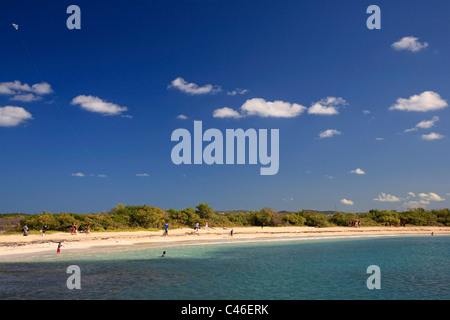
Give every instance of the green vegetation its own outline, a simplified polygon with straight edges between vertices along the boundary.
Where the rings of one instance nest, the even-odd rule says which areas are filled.
[[[402,225],[403,221],[408,225],[421,226],[450,226],[450,209],[427,210],[420,208],[401,212],[385,210],[371,210],[365,213],[328,212],[325,214],[309,210],[304,210],[297,212],[279,212],[266,207],[258,211],[246,211],[216,212],[206,203],[200,203],[195,209],[191,207],[179,210],[171,209],[166,210],[145,205],[139,206],[126,206],[119,204],[108,212],[96,214],[60,213],[55,214],[44,211],[40,214],[0,214],[0,232],[19,232],[26,223],[31,232],[41,230],[43,225],[47,225],[49,231],[59,231],[70,232],[75,222],[79,231],[86,229],[89,224],[91,231],[138,230],[158,230],[163,228],[167,222],[171,228],[192,227],[198,222],[201,226],[208,222],[209,227],[258,226],[310,226],[318,227],[341,226],[350,226],[352,221],[359,220],[362,226]]]

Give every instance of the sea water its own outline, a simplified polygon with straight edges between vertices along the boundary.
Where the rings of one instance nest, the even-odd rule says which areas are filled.
[[[231,238],[220,243],[198,244],[189,243],[177,244],[147,244],[114,248],[101,248],[78,251],[63,250],[59,256],[54,252],[0,261],[0,299],[136,299],[169,300],[242,300],[386,299],[390,300],[411,299],[450,300],[450,236],[421,236],[324,238],[276,241],[272,240],[251,242]],[[72,275],[66,271],[69,265],[79,265],[81,288],[69,290],[66,280]],[[368,289],[367,279],[372,275],[366,271],[371,264],[380,268],[380,289]],[[166,257],[160,256],[166,250]]]

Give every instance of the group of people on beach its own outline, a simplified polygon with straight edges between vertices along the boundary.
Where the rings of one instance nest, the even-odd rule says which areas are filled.
[[[360,221],[358,220],[351,220],[348,222],[348,226],[352,227],[354,226],[355,228],[360,227]]]
[[[78,228],[76,223],[73,223],[72,228],[72,233],[70,234],[75,235],[78,233]],[[90,234],[90,224],[88,224],[86,228],[82,232],[86,234]]]

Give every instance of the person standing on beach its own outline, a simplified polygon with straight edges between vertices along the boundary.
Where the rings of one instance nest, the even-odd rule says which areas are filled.
[[[46,232],[48,228],[49,227],[45,224],[42,229],[42,236],[45,236]]]
[[[168,232],[169,224],[166,224],[165,227],[165,231],[163,235],[163,236],[167,236],[168,234]]]
[[[27,226],[27,224],[25,224],[23,228],[23,236],[27,236],[28,234],[28,230],[29,230]]]
[[[76,234],[74,235],[76,235],[77,231],[77,225],[74,223],[73,222],[72,229],[72,235]]]
[[[57,248],[57,254],[59,254],[61,249],[61,247],[63,247],[62,243],[60,241]]]
[[[233,229],[231,229],[230,232],[230,237],[233,237]]]

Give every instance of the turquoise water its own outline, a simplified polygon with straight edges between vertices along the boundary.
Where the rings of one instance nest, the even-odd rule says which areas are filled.
[[[392,300],[409,299],[450,299],[450,236],[409,236],[405,237],[379,237],[250,242],[235,243],[231,241],[209,245],[142,245],[124,248],[91,250],[72,252],[66,250],[59,256],[52,252],[9,262],[0,262],[0,299],[123,299],[196,300],[272,300],[335,299],[388,299]],[[381,289],[369,290],[365,284],[369,275],[365,272],[369,265],[379,265],[381,273]],[[79,265],[81,273],[81,289],[69,290],[65,283],[69,276],[66,272],[69,265]],[[166,257],[161,257],[162,250],[167,251]]]

